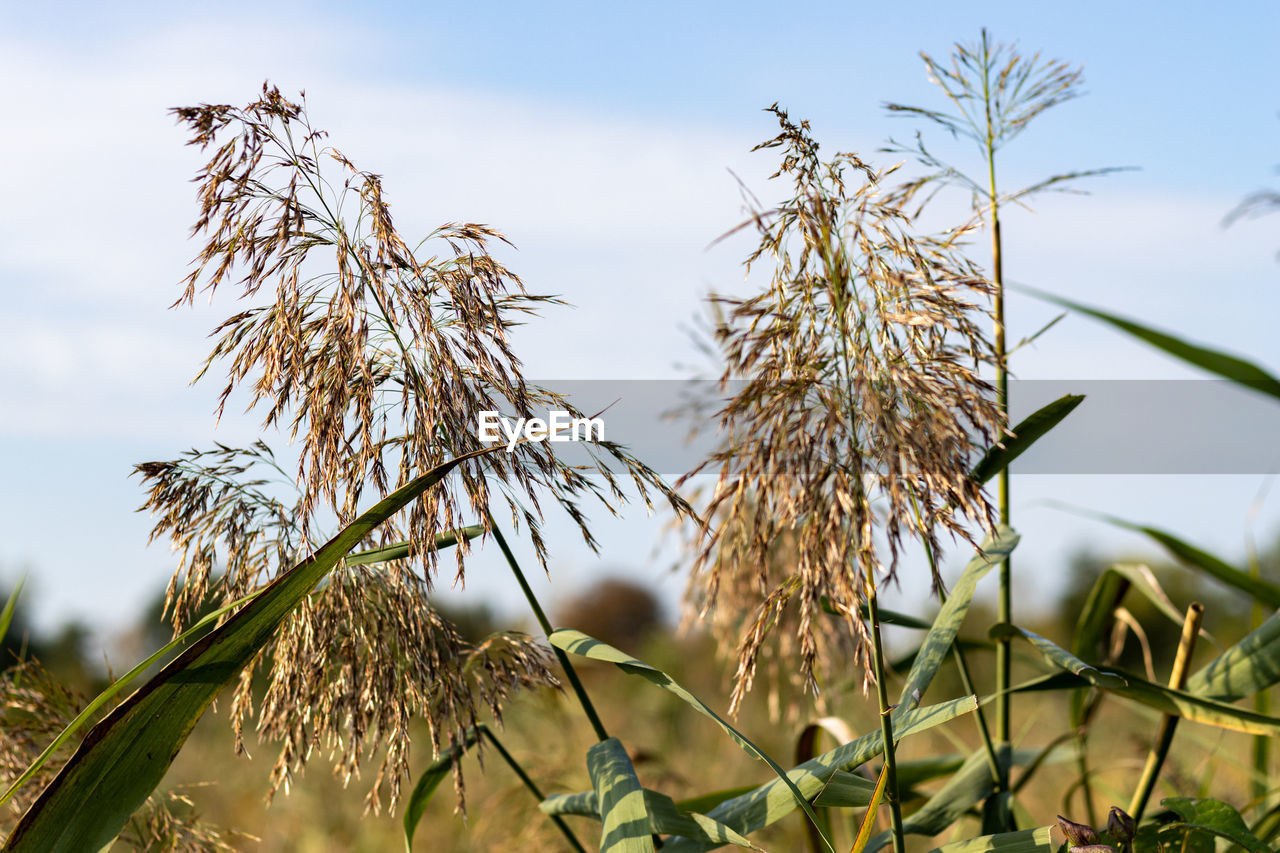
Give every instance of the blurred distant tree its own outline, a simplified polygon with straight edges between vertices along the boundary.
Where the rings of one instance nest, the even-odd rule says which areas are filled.
[[[660,603],[652,591],[643,585],[617,577],[603,578],[556,609],[557,622],[560,626],[574,628],[604,642],[625,650],[637,650],[654,630],[661,627],[664,622]]]

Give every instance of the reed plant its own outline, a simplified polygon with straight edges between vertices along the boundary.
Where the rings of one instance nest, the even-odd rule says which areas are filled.
[[[507,335],[512,324],[557,302],[534,294],[495,256],[506,237],[484,224],[447,224],[413,245],[395,228],[380,180],[328,146],[304,108],[269,86],[245,108],[208,104],[174,110],[208,160],[197,176],[199,254],[177,305],[234,289],[239,307],[219,325],[202,376],[224,369],[223,404],[245,397],[264,412],[264,439],[244,448],[217,446],[138,466],[156,529],[179,556],[165,605],[175,638],[88,701],[58,685],[28,655],[0,672],[0,765],[7,851],[97,851],[119,842],[141,849],[219,850],[253,842],[198,820],[188,802],[160,790],[169,767],[216,698],[229,692],[234,742],[242,750],[248,720],[280,751],[263,791],[289,787],[315,750],[328,751],[344,785],[377,758],[366,807],[400,811],[406,850],[428,832],[428,805],[448,777],[464,807],[463,764],[484,750],[522,787],[561,849],[680,853],[724,847],[872,851],[946,833],[944,853],[1050,853],[1064,836],[1073,853],[1276,849],[1280,828],[1266,756],[1252,767],[1255,801],[1236,808],[1202,790],[1153,801],[1193,723],[1260,739],[1280,735],[1268,705],[1239,706],[1280,681],[1280,614],[1204,660],[1197,604],[1176,608],[1149,570],[1117,564],[1099,576],[1067,637],[1055,639],[1012,621],[1008,466],[1081,403],[1069,395],[1010,425],[1000,210],[1093,171],[1059,175],[1015,193],[997,191],[996,152],[1040,113],[1077,95],[1079,71],[990,42],[985,32],[976,47],[958,47],[950,67],[925,59],[956,113],[892,106],[974,140],[984,154],[984,180],[975,182],[918,143],[910,150],[934,171],[912,182],[846,152],[823,159],[809,125],[772,106],[779,133],[756,149],[778,157],[784,201],[754,208],[742,227],[759,238],[746,264],[771,272],[760,293],[714,300],[713,334],[733,388],[717,417],[725,440],[699,471],[716,474],[716,488],[696,507],[622,446],[591,441],[586,470],[557,456],[555,443],[524,440],[510,451],[481,441],[476,414],[493,409],[519,417],[572,406],[553,391],[527,383]],[[695,531],[689,603],[736,663],[726,700],[701,698],[682,677],[549,618],[507,536],[526,535],[544,570],[543,507],[558,506],[592,543],[588,505],[614,511],[629,497],[661,500]],[[636,703],[595,687],[608,677],[628,680],[698,723],[697,750],[739,749],[768,779],[715,777],[712,789],[670,793],[677,773],[657,780],[637,765],[661,744],[637,744]],[[498,549],[544,637],[509,631],[467,640],[431,603],[430,592],[450,548],[459,581],[475,547]],[[536,779],[499,726],[519,695],[563,683],[579,707],[589,790],[563,792],[572,779]],[[1280,400],[1280,380],[1251,362],[1061,296],[1039,295],[1218,376]],[[1182,628],[1180,652],[1169,684],[1117,665],[1123,639],[1139,626],[1123,601],[1139,594]],[[1151,538],[1183,563],[1270,612],[1280,606],[1280,585],[1260,563],[1247,571],[1155,526],[1115,520]],[[1142,773],[1090,765],[1088,733],[1105,714],[1162,721]],[[939,236],[923,231],[918,210],[934,188],[959,184],[974,192],[974,219]],[[1068,722],[1029,743],[1016,742],[1006,704],[1013,693],[1037,693]],[[746,710],[756,684],[799,686],[795,714],[756,733]],[[885,609],[879,594],[914,571],[939,594],[936,613],[915,615]],[[978,639],[961,636],[980,585],[993,571],[1000,579],[998,620]],[[965,256],[964,239],[985,226],[993,242],[990,274]],[[995,688],[979,694],[968,659],[996,649]],[[554,754],[571,741],[562,719],[533,735],[533,749]],[[421,725],[432,757],[407,791],[414,724]],[[895,661],[882,635],[889,624],[921,638]],[[940,569],[944,545],[972,554],[950,583]],[[1010,655],[1021,647],[1038,675],[1012,685]],[[297,463],[280,461],[267,438],[296,438]],[[972,714],[980,744],[966,742],[954,722]],[[943,754],[923,733],[949,736],[963,751]],[[699,754],[667,756],[669,765],[692,773]],[[795,743],[795,767],[775,758],[778,741]],[[0,611],[0,640],[11,622],[16,595]],[[526,820],[506,807],[486,820]],[[952,666],[961,692],[945,693]],[[998,708],[994,733],[983,709]],[[573,662],[594,662],[590,679]]]

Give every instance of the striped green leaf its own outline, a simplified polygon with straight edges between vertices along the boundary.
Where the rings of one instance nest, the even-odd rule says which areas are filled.
[[[742,835],[700,813],[692,812],[665,795],[650,789],[643,789],[651,834],[674,836],[719,845],[727,843],[756,850],[760,849]],[[540,805],[541,812],[552,816],[577,815],[600,819],[597,794],[593,790],[576,794],[548,796]]]
[[[918,707],[921,699],[948,654],[967,613],[979,580],[1008,557],[1017,544],[1020,536],[1011,528],[1001,525],[982,545],[981,552],[970,561],[953,587],[914,659],[894,713],[895,721],[905,713]]]
[[[1256,629],[1220,655],[1188,680],[1186,689],[1190,693],[1224,702],[1233,702],[1266,689],[1280,681],[1280,613],[1272,616]]]
[[[929,853],[1053,853],[1057,848],[1051,837],[1052,828],[1048,826],[1033,829],[990,835],[954,842],[935,848]]]
[[[1280,719],[1250,711],[1205,696],[1152,683],[1126,671],[1091,667],[1040,636],[1032,643],[1046,660],[1065,672],[1062,677],[1053,680],[1053,689],[1068,689],[1091,685],[1117,696],[1141,703],[1164,713],[1208,725],[1254,734],[1280,736]],[[1012,634],[1030,639],[1036,634],[1013,628]],[[992,629],[1001,631],[1010,630],[1002,625]]]
[[[539,809],[546,815],[575,815],[600,819],[600,812],[598,799],[596,794],[594,790],[570,794],[555,794],[545,797],[539,805]]]
[[[2,850],[38,853],[81,853],[86,850],[98,850],[111,841],[158,784],[199,719],[221,690],[228,685],[265,645],[283,621],[340,560],[379,525],[443,479],[459,462],[492,449],[488,448],[450,461],[411,481],[368,510],[311,556],[275,579],[229,619],[194,643],[90,730],[74,755],[28,810],[10,836]]]
[[[808,801],[779,765],[749,739],[700,700],[665,673],[579,631],[568,629],[562,629],[552,633],[549,638],[552,645],[567,652],[596,660],[609,662],[626,672],[643,678],[675,695],[712,720],[747,753],[765,762],[790,790],[797,804],[803,809],[815,826],[820,824]],[[828,848],[833,850],[828,839],[823,836]]]
[[[881,732],[877,730],[837,747],[788,771],[789,787],[777,778],[749,792],[725,801],[708,812],[708,816],[744,835],[748,835],[791,814],[798,807],[791,787],[797,788],[806,799],[816,797],[836,770],[850,771],[884,752]],[[977,708],[977,697],[968,696],[908,712],[894,723],[894,737],[898,740],[948,722]],[[664,847],[664,853],[691,853],[708,850],[714,846],[684,839],[680,839]]]
[[[655,849],[643,790],[625,748],[617,738],[610,738],[592,745],[587,754],[587,763],[603,826],[600,847],[601,853],[653,853]]]

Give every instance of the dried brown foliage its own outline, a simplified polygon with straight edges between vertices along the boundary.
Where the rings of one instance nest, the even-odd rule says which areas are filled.
[[[201,208],[192,233],[205,239],[178,305],[232,286],[248,306],[221,323],[201,376],[220,363],[228,369],[220,407],[243,385],[251,406],[265,406],[264,427],[278,427],[301,446],[296,479],[286,475],[265,444],[188,453],[181,459],[138,466],[150,493],[145,508],[158,516],[152,537],[169,539],[180,556],[165,607],[178,629],[202,606],[232,602],[292,566],[327,529],[352,521],[362,503],[447,460],[484,447],[477,430],[478,413],[493,409],[509,417],[545,416],[552,409],[581,414],[556,394],[526,383],[507,336],[513,323],[558,300],[528,293],[521,281],[489,252],[504,236],[479,224],[446,224],[412,247],[395,228],[378,175],[358,169],[310,125],[304,107],[264,85],[262,97],[243,108],[209,104],[173,110],[191,132],[190,144],[213,153],[196,178]],[[479,521],[488,527],[490,503],[502,494],[517,524],[523,523],[545,568],[541,501],[549,497],[574,519],[589,544],[595,545],[580,501],[594,498],[610,511],[626,498],[619,476],[631,482],[647,506],[655,488],[680,512],[686,505],[649,469],[612,442],[585,444],[591,463],[585,468],[561,461],[550,442],[535,442],[468,460],[451,477],[381,528],[369,547],[406,540],[410,557],[370,567],[341,566],[288,621],[258,659],[270,676],[258,729],[283,743],[272,789],[289,779],[317,745],[328,745],[343,779],[355,774],[360,757],[387,747],[370,798],[375,809],[385,787],[394,805],[408,762],[408,722],[415,715],[427,719],[434,749],[460,742],[483,708],[498,717],[504,697],[521,686],[556,683],[540,646],[517,636],[469,647],[426,600],[437,569],[436,534]],[[252,671],[245,673],[232,706],[237,734],[252,705]],[[456,581],[464,580],[465,542],[457,548]]]
[[[971,539],[968,521],[989,527],[993,509],[968,470],[975,452],[999,435],[1001,425],[992,390],[978,372],[993,356],[979,325],[991,287],[978,270],[957,253],[954,241],[915,236],[910,218],[880,195],[881,176],[851,153],[820,161],[806,122],[797,125],[775,106],[782,133],[756,148],[782,148],[782,164],[776,175],[792,182],[794,195],[774,210],[755,210],[749,224],[759,230],[760,244],[747,260],[748,267],[767,259],[775,268],[768,288],[752,298],[717,298],[715,337],[726,364],[722,381],[739,380],[739,388],[719,414],[724,443],[702,467],[719,473],[690,586],[690,602],[739,653],[732,707],[736,709],[751,687],[766,636],[775,633],[782,648],[779,655],[810,691],[817,692],[820,663],[849,666],[867,663],[867,630],[859,611],[869,585],[895,578],[905,539],[920,538],[937,552],[941,531]]]

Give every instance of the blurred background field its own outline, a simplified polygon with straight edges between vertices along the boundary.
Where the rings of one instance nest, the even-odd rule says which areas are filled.
[[[365,798],[375,761],[365,762],[366,777],[342,786],[322,753],[268,805],[265,792],[276,749],[248,734],[249,755],[235,756],[224,698],[199,724],[162,786],[190,798],[200,819],[220,828],[235,828],[235,848],[263,852],[335,853],[402,849],[401,814],[366,812]],[[641,782],[678,800],[770,780],[769,768],[747,756],[707,720],[641,679],[627,678],[611,667],[583,662],[579,670],[608,728],[626,741]],[[695,629],[677,635],[676,618],[648,588],[614,574],[557,603],[555,624],[576,627],[663,669],[719,710],[724,708],[730,663],[716,658],[713,643]],[[493,749],[484,750],[482,769],[473,752],[465,761],[466,817],[455,811],[457,800],[446,779],[425,813],[416,838],[421,849],[447,851],[562,850],[565,842]],[[593,739],[572,696],[545,689],[518,695],[509,705],[498,737],[546,793],[574,792],[591,788],[581,757]],[[1158,796],[1209,794],[1240,804],[1249,801],[1249,737],[1186,722],[1179,728]],[[1142,706],[1113,699],[1104,703],[1091,733],[1090,749],[1099,797],[1124,803],[1140,771],[1160,715]],[[56,631],[34,631],[19,610],[4,653],[7,661],[22,643],[57,675],[87,694],[103,686],[104,662],[86,643],[87,631],[73,624]],[[1239,638],[1247,625],[1248,601],[1173,563],[1152,562],[1152,568],[1176,607],[1197,599],[1206,604],[1206,629],[1222,647]],[[758,685],[737,723],[783,766],[792,766],[800,728],[823,714],[801,698],[791,713],[769,714],[767,681]],[[1080,551],[1074,559],[1063,597],[1023,619],[1025,626],[1059,642],[1067,642],[1090,584],[1104,567],[1120,559]],[[1179,628],[1142,599],[1131,595],[1126,603],[1145,632],[1145,645],[1130,632],[1120,661],[1133,672],[1153,667],[1156,681],[1166,679]],[[1018,798],[1041,824],[1060,813],[1079,816],[1082,806],[1074,760],[1051,759]],[[1017,749],[1047,747],[1049,735],[1068,731],[1066,693],[1027,693],[1015,698],[1020,728],[1014,732]],[[979,743],[972,719],[963,719],[903,741],[899,761],[971,753]],[[875,703],[852,674],[848,684],[828,686],[825,713],[843,718],[859,734],[876,728]],[[158,602],[134,630],[117,638],[111,662],[134,661],[169,638],[158,616]],[[757,841],[768,850],[798,850],[806,843],[799,813],[760,833]],[[447,612],[470,637],[480,637],[503,625],[484,607]],[[960,682],[952,667],[944,667],[928,694],[930,702],[961,695]],[[992,608],[979,600],[970,613],[961,637],[981,643],[973,628],[994,621]],[[1045,671],[1025,650],[1016,659],[1014,684]],[[969,655],[978,684],[990,682],[992,655],[973,650]],[[919,633],[893,628],[891,658],[909,653]],[[415,732],[414,773],[431,761],[425,731]],[[979,821],[975,814],[939,840],[974,834]],[[585,840],[598,831],[588,819],[567,818]],[[928,850],[934,842],[911,837],[911,849]],[[1217,652],[1205,641],[1196,660],[1207,660]],[[918,793],[933,792],[941,782],[920,784]],[[1274,553],[1262,554],[1263,566],[1274,566]],[[837,838],[852,836],[837,821]],[[835,745],[820,738],[819,751]]]

